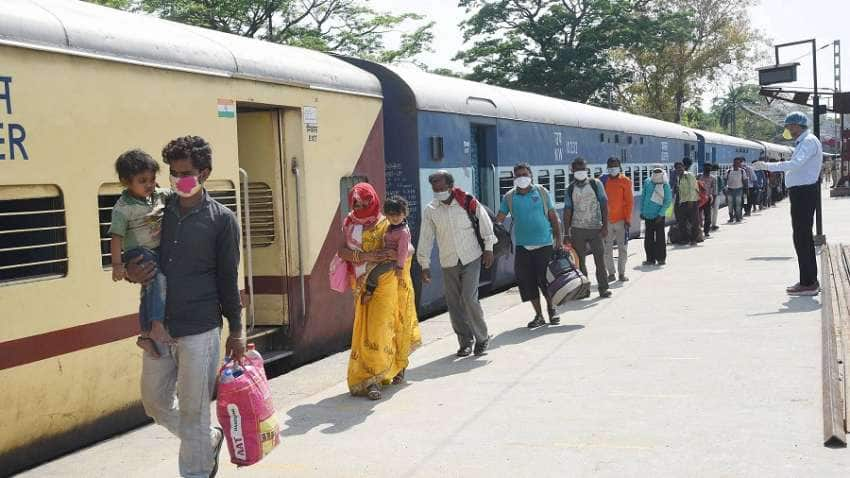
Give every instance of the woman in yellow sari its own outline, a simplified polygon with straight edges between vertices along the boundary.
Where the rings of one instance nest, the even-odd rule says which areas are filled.
[[[352,395],[365,395],[374,400],[381,399],[381,386],[401,382],[408,363],[408,356],[421,342],[412,283],[410,276],[411,258],[407,259],[400,279],[391,269],[380,275],[377,281],[377,287],[365,299],[367,274],[379,264],[396,258],[396,252],[384,250],[384,237],[390,226],[389,221],[381,214],[380,199],[372,186],[366,183],[359,183],[352,188],[348,198],[351,211],[345,220],[344,229],[346,244],[339,252],[339,257],[347,261],[354,281],[354,296],[355,312],[351,351],[348,370],[348,385]]]

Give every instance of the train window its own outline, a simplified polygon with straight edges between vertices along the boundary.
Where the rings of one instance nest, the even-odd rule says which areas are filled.
[[[644,143],[644,138],[642,137],[640,137],[640,140],[639,142],[642,146]]]
[[[614,137],[614,141],[615,143],[619,143],[619,135],[615,134]]]
[[[647,179],[648,179],[650,174],[648,166],[643,166],[641,170],[641,184]]]
[[[633,189],[640,192],[642,183],[640,171],[639,166],[635,166],[634,172],[632,176],[631,176],[633,184]],[[631,167],[627,168],[628,173],[631,173]]]
[[[595,168],[593,174],[594,172],[594,178],[599,178],[602,174],[602,169],[600,168]]]
[[[600,142],[603,143],[605,142],[605,137],[604,133],[600,133]]]
[[[104,183],[98,190],[98,217],[101,267],[105,270],[111,269],[110,238],[108,232],[111,225],[111,212],[113,207],[123,191],[123,187],[118,183]],[[217,201],[235,213],[237,213],[236,202],[236,191],[232,182],[227,180],[209,180],[204,184],[209,196]],[[245,235],[244,218],[242,218],[243,244]],[[257,240],[252,237],[252,242],[256,244]],[[252,225],[256,221],[252,215]]]
[[[565,194],[567,185],[566,180],[566,175],[564,169],[555,169],[554,172],[554,203],[563,203],[565,198]]]
[[[506,171],[500,171],[499,176],[499,188],[500,196],[503,196],[514,187],[513,182],[514,176],[512,170]]]
[[[250,221],[251,244],[252,248],[268,247],[275,242],[275,225],[274,198],[272,189],[268,184],[261,182],[249,182],[248,187],[248,193]],[[242,213],[242,218],[241,222],[243,238],[243,244],[247,243],[247,230],[245,222],[246,212],[244,195],[240,195],[240,202]]]
[[[633,142],[633,138],[632,136],[628,136],[627,141],[628,144],[632,144]]]
[[[68,267],[68,253],[66,231],[66,218],[63,195],[56,185],[25,185],[23,186],[0,186],[0,267],[0,286],[23,281],[56,278],[66,276]]]
[[[540,170],[537,174],[537,184],[541,185],[547,189],[551,191],[551,186],[550,181],[551,179],[549,170]]]
[[[361,182],[370,182],[366,176],[345,176],[340,178],[340,204],[340,218],[344,221],[350,211],[348,203],[348,193],[353,186]]]

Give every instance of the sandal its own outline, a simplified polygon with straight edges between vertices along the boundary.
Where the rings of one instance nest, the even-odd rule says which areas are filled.
[[[396,385],[400,384],[404,382],[405,369],[403,369],[392,379],[392,384]]]
[[[381,392],[378,386],[379,385],[374,384],[367,387],[367,395],[370,400],[377,400],[381,399]]]

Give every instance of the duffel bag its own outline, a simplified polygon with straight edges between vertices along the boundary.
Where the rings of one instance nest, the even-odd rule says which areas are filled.
[[[590,290],[590,281],[575,266],[571,260],[573,256],[568,252],[559,252],[554,254],[552,259],[547,266],[546,275],[548,285],[547,288],[547,293],[553,306],[559,306],[568,301],[577,299],[586,296]]]

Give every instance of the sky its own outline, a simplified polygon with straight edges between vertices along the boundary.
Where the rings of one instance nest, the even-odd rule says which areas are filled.
[[[763,0],[758,4],[750,8],[751,22],[762,34],[776,44],[815,38],[819,47],[830,44],[827,48],[818,52],[818,87],[833,88],[833,49],[831,45],[834,40],[839,40],[846,51],[842,52],[842,63],[843,90],[850,90],[850,44],[850,29],[846,26],[850,15],[850,0],[807,0],[803,2],[794,2],[787,0]],[[425,15],[436,22],[434,32],[433,53],[423,54],[419,59],[432,68],[444,67],[464,71],[463,63],[453,62],[452,58],[463,46],[463,37],[457,25],[467,16],[464,9],[457,6],[457,0],[367,0],[376,9],[398,13],[408,11]],[[811,64],[811,54],[798,60],[801,64],[798,70],[798,82],[787,86],[811,87],[813,82]],[[780,63],[788,62],[808,53],[810,45],[784,48],[780,50]],[[708,93],[702,105],[710,104],[712,94]],[[764,66],[773,62],[771,47],[771,56],[764,61]],[[719,85],[721,91],[726,85]]]

